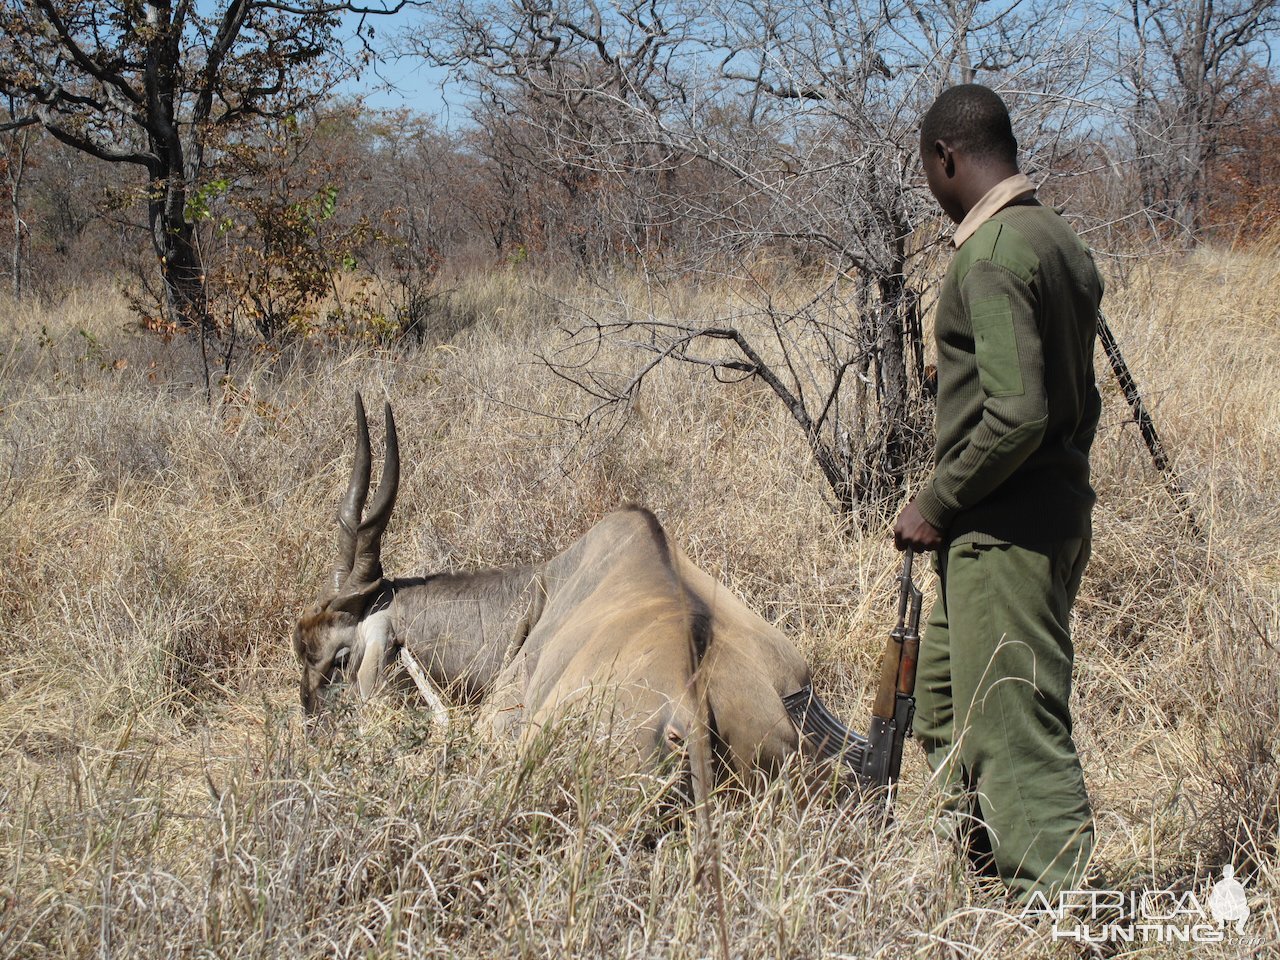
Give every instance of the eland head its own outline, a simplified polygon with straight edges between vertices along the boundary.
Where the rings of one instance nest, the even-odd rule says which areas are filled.
[[[299,619],[294,628],[294,649],[303,666],[300,689],[303,708],[309,715],[317,712],[320,696],[337,684],[354,682],[363,699],[373,695],[396,648],[385,604],[379,604],[386,591],[380,556],[381,537],[389,521],[398,491],[400,463],[398,439],[390,403],[385,406],[386,454],[379,484],[366,514],[371,467],[370,437],[362,399],[356,394],[356,454],[346,493],[337,512],[338,546],[336,563],[316,602]]]

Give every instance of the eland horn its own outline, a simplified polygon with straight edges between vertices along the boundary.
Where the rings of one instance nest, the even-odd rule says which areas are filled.
[[[338,528],[338,557],[327,589],[327,600],[338,596],[354,566],[357,543],[357,537],[370,480],[371,459],[370,444],[366,415],[361,395],[357,390],[355,397],[355,408],[357,441],[355,457],[346,493],[339,506],[336,519]]]
[[[354,503],[362,507],[367,494],[369,479],[369,439],[362,404],[357,396],[357,416],[360,447],[347,496],[340,509],[340,525],[343,548],[347,543],[347,531],[351,530],[351,565],[333,603],[333,607],[361,606],[370,591],[381,582],[383,574],[380,553],[381,538],[389,521],[397,496],[400,472],[400,459],[396,426],[390,403],[385,404],[386,447],[383,467],[377,489],[368,508],[368,513],[355,525],[350,522],[360,517],[358,512],[350,513],[347,508]]]

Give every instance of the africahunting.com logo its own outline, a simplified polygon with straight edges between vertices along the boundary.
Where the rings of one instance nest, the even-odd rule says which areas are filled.
[[[1220,942],[1230,938],[1247,942],[1246,929],[1250,908],[1244,885],[1235,878],[1234,866],[1229,864],[1222,868],[1221,878],[1209,888],[1207,883],[1199,890],[1152,889],[1128,891],[1098,889],[1061,891],[1055,901],[1038,892],[1033,895],[1021,914],[1025,918],[1047,916],[1053,919],[1053,938],[1095,943],[1199,943]]]

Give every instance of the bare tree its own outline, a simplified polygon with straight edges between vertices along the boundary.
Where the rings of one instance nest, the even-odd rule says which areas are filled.
[[[800,427],[841,511],[859,511],[868,521],[891,508],[926,440],[921,312],[935,214],[918,177],[918,117],[942,85],[992,74],[1020,91],[1028,144],[1049,149],[1063,122],[1061,111],[1085,81],[1086,31],[1066,29],[1067,14],[1034,4],[997,12],[981,0],[899,0],[872,6],[849,0],[716,0],[706,4],[645,0],[604,7],[591,0],[553,0],[509,5],[460,4],[436,9],[420,52],[455,69],[488,102],[535,100],[543,109],[512,114],[532,126],[557,161],[620,183],[630,206],[617,209],[632,222],[697,222],[705,269],[732,276],[740,295],[734,314],[700,321],[660,313],[606,324],[588,312],[570,331],[565,351],[547,360],[594,395],[593,416],[634,395],[657,362],[671,358],[708,367],[722,378],[756,377],[768,385]],[[603,339],[621,339],[651,356],[636,371],[605,371],[593,363]],[[771,289],[758,266],[781,255],[803,265],[804,283],[788,294]],[[714,194],[681,191],[690,171],[720,189]],[[652,276],[662,265],[661,252],[645,264]],[[664,187],[642,192],[641,176]],[[1055,57],[1041,54],[1049,40],[1057,41]]]
[[[162,271],[168,311],[175,321],[188,326],[208,324],[204,266],[190,206],[212,153],[219,151],[264,117],[285,117],[314,101],[334,80],[340,46],[335,33],[341,13],[373,14],[394,12],[412,0],[372,8],[314,0],[299,5],[282,0],[227,0],[215,8],[181,0],[0,0],[0,91],[30,103],[30,116],[59,141],[104,161],[134,165],[146,173],[145,200],[155,254]]]
[[[1133,140],[1142,206],[1192,242],[1200,235],[1204,211],[1206,170],[1217,157],[1223,126],[1234,121],[1237,98],[1249,86],[1242,82],[1260,60],[1269,61],[1270,47],[1280,23],[1280,3],[1270,0],[1130,0],[1120,76],[1129,98],[1128,128]]]

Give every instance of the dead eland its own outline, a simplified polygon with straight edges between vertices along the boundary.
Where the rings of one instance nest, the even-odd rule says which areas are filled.
[[[409,669],[426,696],[480,705],[480,724],[496,734],[529,738],[574,706],[606,698],[609,734],[629,739],[642,759],[654,760],[695,751],[707,740],[719,775],[748,780],[773,773],[797,750],[816,759],[851,758],[863,741],[840,724],[812,693],[810,668],[793,644],[671,542],[654,514],[632,505],[608,514],[560,554],[542,563],[478,571],[389,578],[381,566],[381,540],[395,505],[401,471],[398,438],[390,404],[386,405],[386,452],[381,478],[370,502],[371,451],[364,405],[356,394],[356,458],[337,516],[337,561],[316,602],[297,620],[292,641],[302,667],[299,695],[307,715],[320,713],[332,692],[351,688],[364,700]]]

